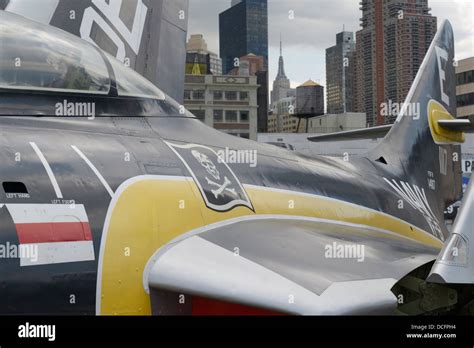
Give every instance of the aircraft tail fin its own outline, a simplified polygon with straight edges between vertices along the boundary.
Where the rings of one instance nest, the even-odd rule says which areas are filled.
[[[435,215],[439,220],[443,222],[443,213],[446,206],[458,200],[462,192],[461,163],[461,153],[459,144],[464,141],[464,132],[442,127],[438,121],[443,120],[453,120],[456,113],[456,88],[454,60],[454,43],[452,27],[446,20],[441,26],[432,42],[405,101],[402,105],[396,121],[382,142],[367,155],[370,159],[378,162],[385,167],[390,177],[389,184],[397,186],[408,185],[417,186],[420,191],[426,192],[426,197]]]

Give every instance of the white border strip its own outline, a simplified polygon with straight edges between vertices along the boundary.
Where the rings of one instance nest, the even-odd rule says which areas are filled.
[[[74,222],[80,222],[89,223],[88,218],[83,204],[70,205],[60,204],[6,204],[7,208],[10,213],[15,224],[49,223]]]
[[[145,180],[163,180],[185,182],[194,182],[192,178],[189,177],[175,176],[142,175],[131,178],[122,183],[117,189],[109,205],[102,232],[99,252],[97,274],[96,297],[96,315],[101,315],[101,290],[102,282],[103,260],[105,249],[111,218],[116,205],[122,193],[132,185]]]
[[[100,181],[103,185],[111,197],[113,197],[114,193],[112,189],[110,187],[105,179],[98,170],[92,163],[85,155],[85,154],[78,149],[75,145],[71,145],[72,148],[86,163],[95,174]]]
[[[91,261],[95,260],[93,241],[77,241],[73,242],[63,242],[39,243],[21,244],[21,248],[25,248],[25,250],[29,250],[36,249],[37,255],[35,260],[30,257],[22,257],[20,260],[20,267],[37,266],[64,263],[71,263],[76,262]]]
[[[43,165],[48,175],[56,194],[57,198],[62,199],[63,197],[62,193],[52,170],[49,164],[41,151],[38,147],[34,142],[30,142],[30,144],[39,158]]]

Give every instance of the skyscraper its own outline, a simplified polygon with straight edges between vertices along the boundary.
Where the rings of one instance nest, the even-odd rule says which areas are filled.
[[[380,112],[382,103],[390,101],[394,103],[403,103],[406,96],[434,36],[437,28],[437,18],[431,15],[427,0],[361,0],[360,5],[362,12],[361,24],[363,28],[356,33],[356,59],[355,66],[357,78],[355,111],[367,113],[367,121],[370,126],[392,123],[397,115],[383,117]]]
[[[258,122],[258,132],[266,132],[267,126],[268,103],[268,11],[267,0],[233,0],[231,8],[219,14],[220,50],[220,56],[222,60],[223,69],[222,70],[224,74],[228,74],[231,70],[239,66],[240,57],[248,56],[250,54],[257,56],[262,56],[264,60],[263,69],[256,73],[258,80],[259,87],[258,92],[259,99]]]
[[[265,69],[268,70],[268,11],[267,0],[242,0],[242,1],[232,1],[233,6],[219,15],[220,49],[220,56],[223,61],[223,73],[226,74],[235,67],[239,57],[252,53],[258,56],[263,56],[265,60]]]
[[[353,89],[350,88],[350,74],[349,69],[353,67],[350,64],[350,55],[355,49],[354,32],[344,31],[336,35],[336,45],[326,49],[326,81],[327,111],[328,114],[338,114],[353,111],[352,98],[353,100]]]
[[[275,103],[281,99],[288,97],[288,92],[290,89],[290,81],[287,77],[285,73],[284,66],[284,62],[282,50],[282,42],[280,39],[280,54],[278,68],[278,72],[276,77],[273,83],[273,89],[271,95],[271,104]]]

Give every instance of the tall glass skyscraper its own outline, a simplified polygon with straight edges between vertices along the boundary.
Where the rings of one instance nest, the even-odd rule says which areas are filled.
[[[242,0],[232,2],[233,6],[219,15],[220,47],[220,55],[223,61],[223,73],[226,74],[235,67],[235,60],[250,53],[264,57],[265,63],[265,69],[268,70],[268,9],[267,0]]]
[[[353,111],[353,91],[351,88],[351,82],[350,77],[352,66],[348,61],[355,50],[354,32],[342,31],[336,35],[336,45],[326,49],[326,90],[327,114],[339,114]]]

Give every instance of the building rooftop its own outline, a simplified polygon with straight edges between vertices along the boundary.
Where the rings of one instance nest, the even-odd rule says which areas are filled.
[[[310,80],[307,81],[299,86],[297,87],[309,87],[320,86],[320,84],[319,84],[314,81],[310,79]]]

